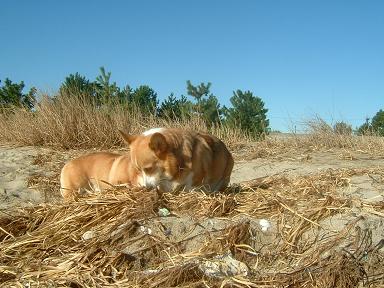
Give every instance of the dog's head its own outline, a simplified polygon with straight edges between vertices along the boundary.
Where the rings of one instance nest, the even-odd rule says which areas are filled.
[[[172,151],[171,143],[169,143],[164,135],[160,133],[161,129],[152,129],[140,135],[129,135],[119,130],[120,133],[125,141],[129,144],[132,164],[140,173],[138,184],[145,187],[152,188],[156,187],[163,191],[169,191],[173,189],[171,181],[173,181],[178,171],[179,163]]]

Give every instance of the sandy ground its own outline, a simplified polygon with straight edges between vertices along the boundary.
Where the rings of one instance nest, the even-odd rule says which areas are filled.
[[[47,195],[44,195],[44,191],[34,184],[33,177],[51,178],[50,186],[57,184],[57,194],[52,196],[59,196],[58,175],[63,164],[71,158],[84,152],[80,151],[68,153],[45,148],[0,146],[0,209],[16,205],[24,205],[47,201]],[[383,165],[384,160],[376,157],[361,153],[348,153],[341,151],[329,151],[325,152],[313,152],[290,157],[286,155],[282,158],[261,158],[250,160],[237,160],[231,178],[231,183],[237,183],[261,177],[278,174],[303,175],[320,172],[327,169],[350,168],[375,168]],[[342,192],[355,195],[366,200],[379,201],[384,200],[384,187],[370,175],[352,177],[349,188]]]
[[[33,203],[40,202],[43,200],[40,192],[35,189],[28,188],[28,178],[34,173],[42,173],[40,166],[32,165],[33,157],[37,155],[39,149],[28,147],[22,147],[14,148],[7,146],[0,146],[0,208],[4,208],[16,204]]]
[[[59,173],[65,162],[71,158],[84,153],[84,151],[57,151],[46,148],[0,146],[0,212],[5,212],[13,206],[18,205],[30,205],[41,202],[61,201],[59,193]],[[241,160],[239,156],[235,155],[236,161],[231,180],[232,184],[267,176],[280,175],[298,176],[318,173],[331,169],[358,169],[367,168],[373,170],[382,167],[384,159],[359,152],[352,153],[340,150],[318,152],[309,152],[301,153],[295,150],[295,155],[284,155],[277,157],[260,158],[248,160]],[[347,196],[350,200],[357,199],[356,204],[345,212],[337,214],[319,221],[318,226],[322,228],[321,233],[317,237],[312,229],[302,235],[307,239],[315,238],[324,239],[339,232],[350,223],[355,222],[355,229],[371,231],[372,243],[378,243],[384,239],[384,213],[370,208],[371,203],[384,201],[384,180],[381,175],[373,173],[361,174],[349,178],[349,185],[338,192]],[[195,227],[190,233],[193,240],[188,241],[185,248],[187,252],[198,250],[207,240],[207,236],[235,223],[244,223],[243,217],[248,217],[244,220],[250,221],[250,231],[258,231],[254,249],[267,249],[277,236],[276,231],[277,223],[272,219],[268,219],[272,228],[266,232],[261,232],[262,226],[260,221],[264,219],[249,218],[247,215],[238,215],[231,218],[214,217],[202,219],[197,226],[191,210],[191,215],[161,217],[156,221],[143,222],[141,227],[146,229],[161,239],[179,241],[190,227]],[[125,248],[124,253],[132,255],[141,249],[144,244],[140,242],[135,243]],[[92,231],[88,231],[82,236],[90,238],[95,237]],[[384,246],[380,251],[384,254]]]

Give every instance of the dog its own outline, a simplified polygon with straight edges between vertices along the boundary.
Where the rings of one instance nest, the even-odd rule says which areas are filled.
[[[65,201],[75,198],[80,194],[87,190],[98,192],[112,185],[124,184],[137,185],[138,176],[138,172],[131,164],[130,154],[121,154],[105,152],[97,152],[82,156],[81,156],[66,163],[62,169],[60,179],[60,191]]]
[[[123,138],[129,145],[132,165],[138,171],[137,184],[149,188],[157,187],[161,192],[169,192],[181,189],[185,191],[189,191],[195,187],[200,187],[207,191],[223,191],[227,186],[229,182],[234,163],[233,157],[223,142],[214,136],[202,133],[179,129],[156,128],[146,131],[140,135],[131,135],[119,130]]]

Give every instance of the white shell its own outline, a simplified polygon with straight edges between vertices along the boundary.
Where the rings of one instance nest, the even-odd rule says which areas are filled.
[[[271,227],[271,223],[267,220],[265,219],[261,219],[259,222],[260,227],[261,225],[261,230],[265,232]]]
[[[90,230],[91,231],[87,231],[82,235],[82,239],[85,240],[89,240],[95,237],[96,235],[96,233],[95,232]]]

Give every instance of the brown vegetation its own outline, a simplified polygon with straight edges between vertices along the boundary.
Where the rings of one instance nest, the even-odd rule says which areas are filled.
[[[368,285],[383,284],[384,271],[379,263],[383,262],[382,241],[375,243],[371,231],[359,226],[361,218],[352,218],[345,227],[337,231],[328,228],[321,220],[361,207],[372,213],[381,213],[384,209],[383,202],[372,205],[361,200],[348,198],[337,193],[337,188],[348,185],[348,178],[354,175],[374,173],[384,176],[383,170],[330,170],[319,174],[302,177],[290,177],[276,176],[260,179],[229,188],[225,194],[211,195],[199,192],[160,195],[155,191],[127,188],[115,188],[104,194],[84,198],[72,203],[47,204],[21,209],[0,216],[0,281],[5,285],[35,285],[61,287],[203,287],[355,287],[359,282]],[[204,267],[219,257],[229,253],[249,268],[247,275],[209,276]],[[256,219],[269,219],[273,227],[268,231],[262,231]],[[167,208],[172,214],[167,217],[157,216],[158,208]]]
[[[384,241],[373,235],[376,231],[359,224],[364,220],[353,215],[357,211],[377,217],[384,217],[384,205],[383,201],[371,202],[339,193],[340,189],[347,187],[352,176],[377,175],[383,182],[384,172],[381,168],[328,170],[304,176],[273,175],[231,186],[226,192],[212,195],[197,190],[190,193],[165,194],[133,188],[116,187],[100,195],[89,196],[72,203],[52,203],[58,192],[58,174],[64,160],[55,155],[37,155],[32,163],[43,166],[53,161],[54,174],[32,176],[28,184],[44,192],[47,203],[8,211],[0,211],[0,286],[8,287],[239,287],[354,287],[361,284],[371,287],[384,284],[383,251]],[[319,150],[341,149],[342,159],[353,160],[353,151],[382,157],[384,153],[384,141],[382,137],[352,135],[334,132],[330,126],[320,119],[307,122],[308,133],[303,135],[270,135],[265,140],[256,142],[238,131],[224,126],[207,128],[201,119],[195,118],[173,122],[119,106],[94,107],[76,98],[63,97],[56,100],[44,99],[34,112],[19,109],[4,112],[0,120],[0,136],[3,142],[25,145],[36,145],[67,149],[111,148],[123,145],[116,130],[123,129],[134,134],[153,127],[179,127],[211,132],[226,142],[237,158],[282,157]],[[248,268],[246,275],[209,276],[204,268],[228,254]],[[324,221],[340,215],[349,215],[348,222],[337,230],[330,229]],[[264,232],[259,224],[259,219],[267,219],[273,226]],[[158,215],[160,208],[167,208],[171,215],[164,217]],[[82,151],[70,151],[75,155]]]
[[[0,120],[0,137],[2,142],[6,142],[24,145],[30,145],[45,146],[68,149],[81,148],[109,148],[123,145],[117,129],[123,129],[130,133],[141,133],[146,130],[155,127],[166,127],[185,128],[200,131],[208,131],[207,127],[202,119],[198,117],[176,121],[157,117],[147,113],[143,113],[138,109],[121,105],[110,104],[98,107],[78,97],[68,97],[64,95],[53,99],[44,97],[37,106],[35,112],[19,108],[3,110]],[[249,138],[239,131],[223,126],[210,128],[210,132],[222,139],[229,144],[247,141]]]
[[[200,131],[209,132],[221,139],[230,147],[232,151],[241,153],[243,151],[251,157],[261,157],[274,156],[284,153],[295,153],[296,149],[313,150],[339,148],[383,155],[384,151],[384,138],[373,136],[358,136],[349,134],[338,133],[329,125],[320,118],[315,118],[304,123],[307,128],[306,134],[275,134],[268,136],[262,141],[253,142],[254,140],[239,130],[222,125],[218,126],[208,127],[200,117],[192,117],[178,121],[157,117],[147,113],[143,113],[138,109],[121,105],[108,104],[98,108],[80,97],[70,97],[63,95],[53,100],[45,95],[34,111],[18,108],[2,110],[0,120],[0,142],[20,145],[43,146],[65,149],[83,149],[96,148],[101,149],[124,146],[117,130],[122,129],[130,133],[140,133],[150,128],[157,127],[168,127],[185,128]]]

